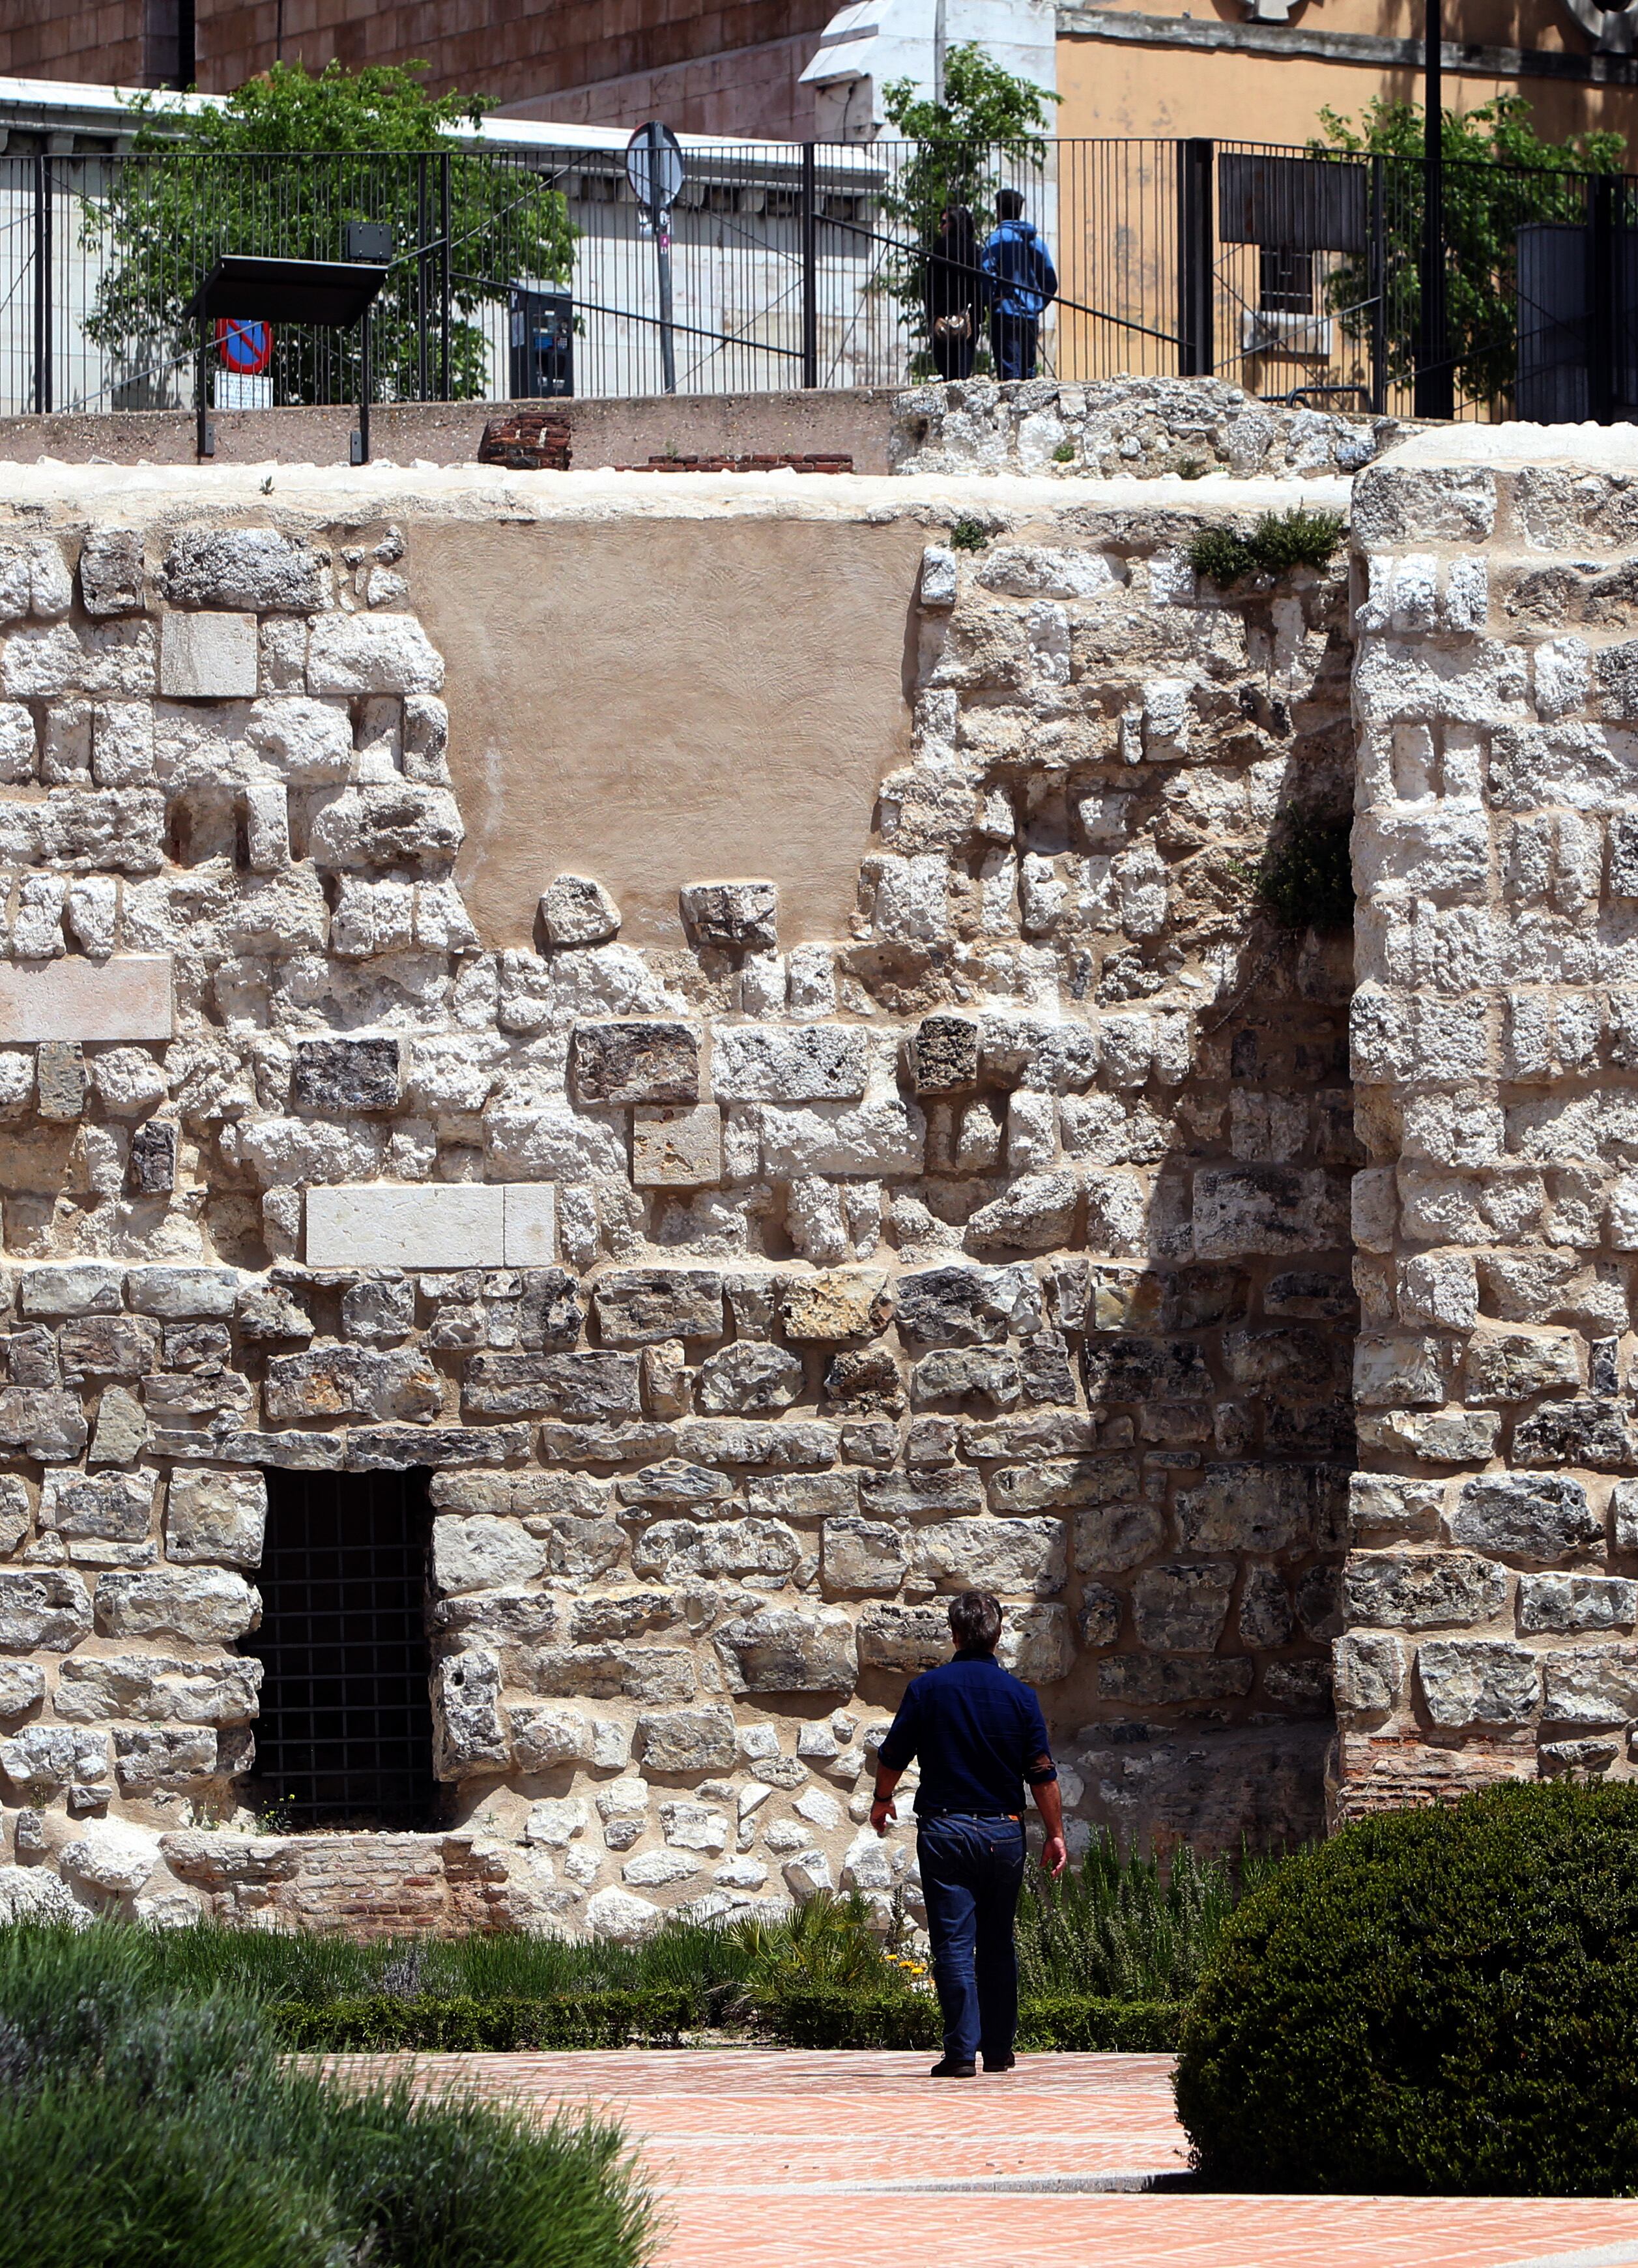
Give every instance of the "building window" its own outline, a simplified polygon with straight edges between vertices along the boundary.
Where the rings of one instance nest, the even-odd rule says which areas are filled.
[[[196,75],[195,0],[145,0],[143,17],[143,78],[147,85],[185,90],[194,85]]]
[[[1309,315],[1315,312],[1312,252],[1290,250],[1277,247],[1260,247],[1260,312]]]
[[[426,1614],[431,1509],[426,1474],[307,1474],[269,1470],[267,1539],[260,1582],[264,1604],[261,1627],[244,1644],[265,1663],[253,1801],[280,1824],[413,1829],[436,1824]]]

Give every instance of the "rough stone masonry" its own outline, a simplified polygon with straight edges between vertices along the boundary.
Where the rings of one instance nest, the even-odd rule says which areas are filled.
[[[1311,1834],[1320,1822],[1337,1642],[1343,1807],[1474,1774],[1612,1757],[1638,1699],[1620,1483],[1626,1454],[1620,989],[1626,761],[1620,574],[1600,549],[1627,540],[1613,475],[1507,474],[1392,453],[1361,479],[1352,610],[1348,569],[1201,585],[1189,537],[1207,520],[1347,500],[1336,478],[680,482],[378,469],[263,498],[233,475],[18,475],[0,540],[0,1899],[11,1909],[638,1933],[687,1904],[696,1912],[851,1887],[915,1904],[908,1842],[870,1836],[869,1760],[907,1676],[943,1654],[944,1600],[982,1584],[1008,1602],[1007,1660],[1043,1690],[1075,1827],[1233,1846]],[[778,890],[755,873],[701,873],[682,885],[684,947],[622,941],[621,906],[568,856],[540,873],[534,943],[496,949],[481,935],[455,879],[466,823],[447,762],[444,663],[416,612],[427,531],[457,512],[504,532],[552,516],[591,551],[634,513],[907,524],[921,532],[905,593],[912,760],[856,815],[863,856],[848,933],[788,935]],[[430,1469],[436,1833],[259,1834],[256,1625],[268,1470]],[[1355,1180],[1351,940],[1274,929],[1250,887],[1290,813],[1345,814],[1360,747]]]

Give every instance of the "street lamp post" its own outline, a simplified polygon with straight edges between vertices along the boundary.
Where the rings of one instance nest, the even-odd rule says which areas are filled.
[[[1414,415],[1430,418],[1451,418],[1455,415],[1454,379],[1449,349],[1447,316],[1443,134],[1443,40],[1442,0],[1424,0],[1424,197],[1420,269],[1420,305],[1414,392]]]

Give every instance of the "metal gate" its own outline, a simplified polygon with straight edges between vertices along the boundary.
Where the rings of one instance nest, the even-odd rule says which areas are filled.
[[[266,1665],[257,1734],[256,1800],[279,1825],[337,1824],[401,1829],[430,1827],[436,1810],[426,1610],[431,1509],[425,1472],[337,1475],[268,1471],[269,1513],[260,1586],[264,1601],[261,1625],[243,1645]]]

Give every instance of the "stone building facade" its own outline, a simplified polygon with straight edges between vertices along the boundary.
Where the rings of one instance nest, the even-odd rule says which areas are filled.
[[[1627,1505],[1628,600],[1619,554],[1637,463],[1469,462],[1443,436],[1406,440],[1356,475],[1352,558],[1223,592],[1190,570],[1201,524],[1351,500],[1341,421],[1267,420],[1260,438],[1219,389],[1147,392],[1140,403],[973,390],[910,478],[670,482],[643,476],[18,471],[0,536],[0,1904],[440,1929],[477,1923],[642,1933],[665,1911],[725,1911],[841,1885],[914,1905],[908,1837],[867,1830],[870,1757],[907,1677],[943,1654],[945,1604],[965,1585],[1007,1602],[1006,1659],[1042,1690],[1074,1833],[1105,1826],[1166,1846],[1318,1833],[1333,1811],[1422,1797],[1502,1772],[1625,1768],[1638,1515]],[[874,809],[801,816],[860,843],[856,911],[826,936],[720,813],[724,862],[677,887],[673,935],[618,903],[564,818],[525,946],[500,935],[488,869],[511,853],[476,788],[513,729],[464,693],[467,611],[492,667],[540,673],[531,644],[496,663],[481,599],[540,556],[591,581],[706,537],[856,575],[861,541],[899,578],[906,759],[878,779]],[[328,1706],[303,1615],[373,1660],[370,1568],[337,1559],[331,1594],[290,1588],[290,1536],[341,1529],[365,1495],[427,1544],[422,1787],[369,1800],[373,1750],[352,1739],[350,1798],[290,1787],[269,1759]],[[1294,818],[1343,819],[1355,800],[1358,938],[1285,932],[1256,910],[1257,866]],[[1137,476],[1018,476],[1019,446],[1070,436],[1090,461],[1104,442]],[[692,616],[727,652],[743,591],[702,563]],[[1177,478],[1180,446],[1238,472]]]

